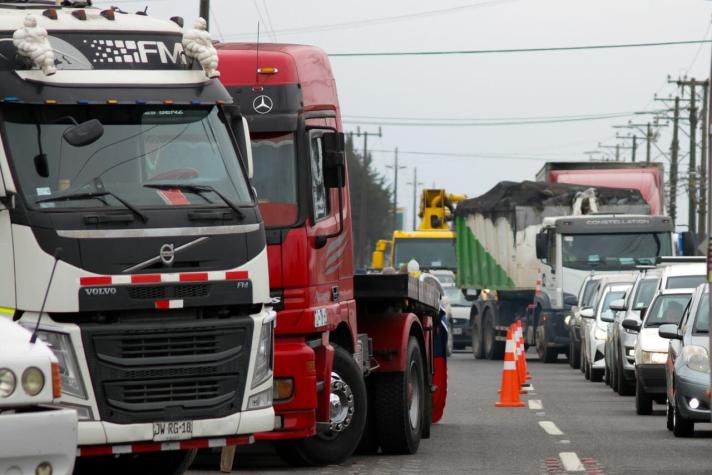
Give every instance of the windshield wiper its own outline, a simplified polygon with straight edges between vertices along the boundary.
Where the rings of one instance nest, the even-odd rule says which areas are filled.
[[[239,219],[244,219],[245,217],[244,213],[240,210],[238,206],[216,189],[209,185],[204,185],[180,183],[159,183],[155,184],[144,184],[143,187],[162,190],[177,189],[177,190],[186,191],[196,194],[204,198],[203,193],[211,192],[218,196],[225,204],[233,210]]]
[[[58,201],[71,201],[87,199],[98,199],[107,196],[111,196],[129,210],[136,216],[144,222],[148,220],[147,216],[137,208],[118,196],[114,193],[106,190],[101,191],[97,191],[79,192],[47,197],[35,201],[36,204]],[[100,200],[101,201],[106,204],[106,201]]]

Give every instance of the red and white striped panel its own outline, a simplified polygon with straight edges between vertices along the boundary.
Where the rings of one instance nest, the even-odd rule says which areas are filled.
[[[213,271],[209,272],[183,273],[159,274],[150,274],[107,276],[100,276],[80,277],[79,282],[80,286],[96,286],[138,284],[165,283],[198,282],[233,280],[245,280],[249,279],[249,275],[248,271]]]
[[[203,439],[197,439],[181,441],[165,442],[146,442],[121,445],[108,445],[80,446],[77,450],[77,456],[97,456],[166,451],[196,449],[200,449],[238,445],[246,445],[253,444],[255,440],[253,435],[247,436],[234,436],[221,438]]]

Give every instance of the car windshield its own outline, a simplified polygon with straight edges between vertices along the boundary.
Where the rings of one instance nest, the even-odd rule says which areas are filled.
[[[654,264],[657,257],[671,254],[671,243],[669,233],[617,233],[615,234],[580,234],[564,235],[562,239],[562,254],[564,267],[582,270],[610,270],[631,269],[640,264]]]
[[[283,227],[295,224],[298,218],[297,168],[296,157],[295,133],[258,133],[251,136],[254,168],[252,183],[256,190],[261,214],[267,227]]]
[[[419,264],[422,269],[440,268],[451,269],[455,269],[456,265],[455,248],[454,239],[444,238],[401,238],[394,241],[394,259],[396,268],[408,263],[411,259],[415,259]]]
[[[670,294],[658,296],[654,301],[651,308],[646,314],[644,327],[657,327],[661,325],[671,323],[679,325],[681,318],[690,299],[690,294]]]
[[[610,291],[605,295],[602,307],[598,319],[601,320],[605,317],[609,319],[613,319],[615,315],[615,312],[609,308],[610,304],[614,301],[625,297],[625,291],[621,290],[622,291]]]
[[[187,205],[226,204],[219,194],[237,204],[251,203],[252,199],[232,141],[216,106],[205,107],[113,106],[59,106],[17,105],[3,110],[5,140],[22,193],[29,207],[47,210],[73,208],[108,207],[124,207],[117,197],[135,207],[165,207]],[[103,133],[94,143],[75,147],[63,138],[76,124],[93,119],[100,121]],[[149,188],[144,185],[159,185],[163,183],[203,186],[208,190],[196,193],[183,189]],[[79,195],[69,199],[52,199],[71,195]]]
[[[666,284],[666,289],[674,289],[695,288],[701,284],[706,283],[706,275],[701,274],[699,275],[672,276],[667,279]]]
[[[695,323],[693,329],[693,333],[700,334],[705,334],[709,333],[709,293],[704,293],[700,300],[695,318]]]
[[[659,279],[642,279],[638,285],[636,292],[633,298],[633,310],[640,310],[643,308],[648,307],[657,289]]]
[[[471,304],[465,298],[462,292],[459,288],[450,286],[444,288],[445,293],[449,301],[452,306],[456,306],[469,307]]]

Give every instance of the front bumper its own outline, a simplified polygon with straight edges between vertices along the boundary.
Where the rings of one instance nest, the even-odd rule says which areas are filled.
[[[665,395],[667,390],[666,385],[666,370],[664,364],[647,364],[645,365],[638,365],[635,367],[636,377],[645,391],[651,395]]]
[[[59,474],[68,474],[72,472],[75,462],[77,439],[77,416],[75,410],[63,409],[41,409],[36,411],[11,414],[0,414],[0,463],[0,474],[35,474],[38,465],[44,462],[50,464],[52,468],[52,473]]]
[[[709,375],[692,371],[687,369],[682,373],[675,375],[676,385],[676,405],[684,418],[697,422],[710,422],[710,401],[706,394],[709,387]],[[690,401],[694,398],[699,401],[699,406],[696,410],[690,407]]]

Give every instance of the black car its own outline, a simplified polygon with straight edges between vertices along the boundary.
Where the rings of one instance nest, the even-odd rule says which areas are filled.
[[[451,308],[453,345],[454,349],[464,349],[472,343],[472,329],[470,323],[470,314],[472,303],[466,300],[462,292],[459,288],[452,286],[444,286],[443,289],[448,299]]]

